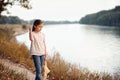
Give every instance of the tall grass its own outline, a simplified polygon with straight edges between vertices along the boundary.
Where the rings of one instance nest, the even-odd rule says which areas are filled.
[[[29,56],[29,51],[27,47],[26,48],[25,44],[18,44],[15,40],[13,41],[10,40],[14,38],[13,36],[8,36],[8,34],[11,35],[15,34],[10,30],[11,31],[9,31],[5,29],[6,30],[0,29],[0,57],[9,59],[14,62],[17,63],[19,63],[27,67],[28,68],[30,68],[34,66],[33,63],[33,62],[30,55]]]
[[[100,73],[96,72],[96,73],[91,72],[86,68],[84,68],[78,65],[69,63],[67,62],[62,58],[61,57],[59,52],[57,52],[53,55],[49,55],[48,58],[48,66],[51,71],[49,74],[49,80],[120,80],[120,75],[118,74],[114,75],[114,76],[107,73],[102,72]],[[6,36],[8,33],[6,33],[6,30],[0,30],[0,57],[9,59],[14,62],[19,63],[25,66],[25,67],[34,71],[35,70],[34,65],[34,64],[30,55],[29,56],[29,51],[27,47],[26,48],[25,44],[18,44],[17,42],[9,41],[8,37]],[[12,34],[13,33],[8,31],[10,35],[11,34],[12,36]],[[9,37],[11,38],[14,36]],[[2,32],[2,36],[1,34]],[[4,37],[6,38],[3,38]]]
[[[27,80],[27,79],[24,75],[17,73],[14,72],[16,71],[11,70],[3,65],[1,63],[0,66],[0,80]]]
[[[64,61],[64,59],[62,59],[58,51],[57,53],[52,56],[49,56],[48,65],[51,71],[50,75],[49,73],[50,77],[50,80],[113,80],[113,76],[107,73],[103,72],[99,73],[98,72],[94,73],[96,72],[93,73],[91,72],[87,69],[79,66],[75,64],[72,64],[68,62]]]

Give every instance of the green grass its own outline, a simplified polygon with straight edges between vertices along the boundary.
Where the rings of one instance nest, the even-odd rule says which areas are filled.
[[[62,58],[61,57],[59,52],[57,52],[53,55],[49,55],[48,58],[48,66],[51,71],[49,75],[50,76],[50,80],[112,80],[113,75],[111,75],[107,73],[103,72],[99,73],[98,72],[94,72],[94,73],[89,71],[87,68],[84,68],[75,64],[72,64],[67,62]],[[9,32],[9,35],[11,35],[14,34],[10,31],[8,31],[6,33],[6,30],[0,30],[0,57],[8,59],[12,61],[13,62],[18,63],[23,65],[27,68],[33,71],[35,70],[33,61],[30,55],[29,56],[29,51],[27,47],[26,48],[25,44],[20,44],[14,41],[13,43],[13,41],[9,41],[10,38],[11,39],[15,37],[11,36],[9,36],[9,38],[8,40],[8,37],[5,36],[8,35],[8,32]],[[115,80],[119,80],[120,78],[120,76],[119,75],[114,75],[115,76]],[[2,32],[2,36],[1,34]]]
[[[0,80],[27,80],[24,75],[17,73],[14,72],[16,71],[11,70],[3,65],[1,63],[0,65]]]

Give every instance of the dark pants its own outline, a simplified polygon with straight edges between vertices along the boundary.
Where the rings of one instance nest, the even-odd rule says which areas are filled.
[[[34,59],[34,63],[36,70],[36,76],[35,80],[42,80],[42,69],[44,62],[44,55],[40,56],[34,55],[32,55],[33,61]]]

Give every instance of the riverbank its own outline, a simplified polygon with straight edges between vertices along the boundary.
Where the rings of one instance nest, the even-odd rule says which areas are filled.
[[[13,74],[11,74],[14,78],[16,80],[26,80],[25,78],[27,78],[27,80],[32,80],[34,80],[35,76],[32,72],[24,67],[24,66],[17,63],[14,63],[7,59],[0,58],[0,64],[3,65],[10,70],[12,70],[14,73],[19,74],[19,77],[17,74],[15,78],[15,75]],[[11,79],[13,80],[13,78]],[[20,75],[20,74],[21,74],[22,75]],[[9,80],[10,80],[10,79],[9,78]],[[13,76],[13,75],[14,75],[14,76]]]
[[[0,24],[0,29],[9,29],[13,31],[15,33],[12,35],[17,36],[23,34],[27,32],[28,32],[28,28],[26,26],[25,30],[22,25],[16,24]]]
[[[7,67],[4,65],[0,63],[0,80],[29,80],[27,79],[26,78],[23,74],[15,72],[14,70],[9,69],[9,67]]]

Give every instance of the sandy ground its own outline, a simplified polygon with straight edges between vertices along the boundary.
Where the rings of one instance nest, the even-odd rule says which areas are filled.
[[[28,80],[34,80],[35,79],[35,75],[30,71],[24,67],[19,64],[11,62],[12,61],[5,59],[1,59],[0,57],[0,63],[1,63],[5,66],[12,70],[13,70],[17,73],[21,73],[26,76]]]

